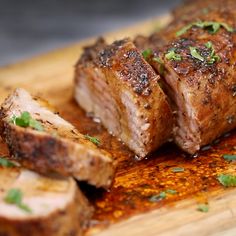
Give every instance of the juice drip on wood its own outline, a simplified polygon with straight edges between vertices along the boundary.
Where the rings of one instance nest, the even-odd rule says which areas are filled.
[[[107,133],[107,131],[99,124],[92,122],[82,111],[78,109],[74,101],[71,101],[62,112],[63,116],[70,121],[83,133],[98,137],[101,141],[101,147],[111,152],[117,162],[117,170],[113,185],[109,191],[105,192],[89,192],[95,207],[94,221],[98,224],[107,224],[125,219],[143,212],[149,211],[186,198],[193,197],[199,199],[199,195],[202,196],[199,201],[208,201],[205,197],[210,192],[222,188],[216,177],[222,173],[235,173],[236,165],[232,162],[225,161],[222,156],[225,154],[236,154],[236,132],[232,132],[228,137],[223,137],[215,142],[212,146],[208,146],[195,157],[190,156],[184,153],[173,144],[167,144],[144,160],[140,161],[135,160],[134,154],[127,149],[123,144]],[[161,192],[167,192],[164,199],[158,197]],[[175,172],[176,166],[185,169],[181,172]],[[174,190],[175,194],[169,190]]]
[[[101,142],[101,147],[111,152],[117,164],[117,172],[112,186],[109,191],[105,191],[93,189],[89,192],[89,196],[95,207],[95,213],[93,219],[96,225],[102,226],[125,219],[132,216],[178,202],[180,200],[193,197],[205,196],[212,191],[223,188],[215,178],[222,173],[231,173],[235,172],[236,165],[232,162],[225,161],[222,154],[236,154],[236,132],[232,132],[229,137],[223,137],[212,145],[206,148],[195,157],[191,157],[180,150],[173,144],[167,144],[144,160],[138,161],[134,158],[134,154],[130,151],[120,142],[113,137],[104,129],[100,123],[93,122],[91,118],[86,117],[85,113],[77,106],[74,100],[70,99],[61,105],[60,115],[73,124],[81,133],[90,135],[99,138]],[[6,147],[1,141],[0,150],[0,155],[7,155]],[[159,197],[165,191],[165,198]],[[204,202],[208,199],[203,197]]]

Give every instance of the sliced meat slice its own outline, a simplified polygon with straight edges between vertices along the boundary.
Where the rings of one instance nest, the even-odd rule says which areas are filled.
[[[156,70],[160,71],[160,65],[153,58],[158,57],[165,69],[164,73],[165,89],[173,102],[177,122],[174,130],[175,140],[178,145],[184,150],[192,154],[199,150],[201,146],[208,144],[224,133],[236,128],[236,67],[235,63],[236,57],[236,53],[235,49],[236,43],[236,35],[233,31],[236,27],[236,15],[235,13],[236,5],[235,1],[227,1],[218,5],[216,1],[214,7],[208,14],[198,14],[194,20],[191,16],[187,23],[180,26],[178,21],[175,28],[173,22],[169,39],[166,44],[161,46],[157,43],[153,48],[153,56],[149,57],[149,61]]]
[[[0,127],[1,135],[8,145],[10,152],[23,166],[41,173],[56,172],[65,176],[72,176],[79,180],[88,181],[89,183],[98,187],[108,187],[112,181],[114,173],[114,168],[111,155],[107,152],[101,149],[91,142],[83,135],[78,132],[75,127],[55,113],[48,109],[47,104],[39,99],[32,97],[29,93],[22,89],[16,89],[5,101],[2,105],[0,113]],[[30,113],[31,117],[39,123],[43,128],[42,132],[29,127],[19,127],[10,121],[16,116],[18,117],[26,111]]]
[[[75,82],[75,98],[79,105],[88,112],[93,112],[95,116],[99,117],[104,125],[108,130],[122,141],[141,158],[142,158],[158,148],[170,138],[173,122],[172,114],[166,97],[158,83],[160,77],[156,75],[153,69],[144,59],[132,42],[128,39],[117,41],[110,45],[106,45],[104,40],[100,39],[92,46],[86,48],[76,67]]]
[[[71,178],[67,177],[47,176],[43,176],[31,171],[25,169],[15,168],[4,168],[0,167],[0,235],[17,236],[27,236],[25,235],[36,236],[47,235],[54,236],[77,235],[82,235],[82,232],[92,214],[93,210],[86,199],[78,188],[76,182]]]

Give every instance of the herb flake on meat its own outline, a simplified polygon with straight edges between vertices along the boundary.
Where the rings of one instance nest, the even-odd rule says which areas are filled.
[[[183,60],[182,59],[181,55],[176,53],[175,50],[171,49],[173,50],[171,50],[167,53],[165,54],[165,58],[169,60],[179,61]]]
[[[96,145],[100,145],[100,140],[98,138],[90,136],[86,134],[85,136],[84,134],[85,139],[89,140],[90,141]]]
[[[223,157],[223,158],[228,161],[232,161],[236,160],[236,154],[232,155],[228,154],[224,154]]]
[[[218,180],[223,186],[228,187],[236,187],[236,176],[228,174],[222,174],[217,177]]]
[[[5,198],[4,199],[4,200],[6,203],[15,205],[24,211],[28,213],[31,213],[32,211],[27,205],[22,202],[23,198],[23,194],[21,190],[19,189],[10,189],[7,194]]]
[[[204,57],[201,56],[198,51],[196,47],[190,47],[189,50],[190,48],[190,53],[193,58],[194,56],[194,58],[199,60],[203,62],[205,61]]]
[[[221,27],[225,28],[228,32],[234,32],[234,29],[230,26],[227,24],[222,22],[208,21],[200,21],[198,22],[194,22],[184,27],[177,32],[176,31],[176,36],[178,37],[184,34],[190,29],[195,26],[196,27],[204,29],[208,29],[208,32],[212,34],[214,34],[218,32],[220,28]]]
[[[151,49],[147,49],[143,51],[142,54],[142,55],[146,61],[152,54],[152,50]]]
[[[42,131],[44,130],[43,127],[40,122],[39,122],[31,117],[31,115],[28,111],[24,111],[24,113],[23,111],[19,117],[18,115],[18,117],[14,115],[11,120],[12,123],[18,126],[23,127],[30,127],[38,131]]]
[[[16,164],[8,160],[3,157],[0,157],[0,166],[5,167],[15,167],[16,165]]]

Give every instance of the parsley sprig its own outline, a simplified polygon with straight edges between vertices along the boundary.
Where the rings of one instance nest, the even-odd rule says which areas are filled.
[[[98,138],[90,136],[87,134],[83,136],[86,137],[84,138],[90,141],[96,145],[100,145],[100,140]]]
[[[182,59],[181,55],[176,53],[175,50],[176,49],[172,49],[168,51],[169,52],[165,54],[165,58],[169,60],[181,61]]]
[[[15,205],[24,211],[28,213],[31,213],[32,211],[27,205],[22,202],[23,198],[23,194],[21,190],[20,189],[12,188],[14,189],[10,189],[7,194],[5,198],[4,199],[4,200],[6,203]]]
[[[173,169],[172,167],[172,172],[175,173],[185,172],[184,171],[186,170],[182,167],[174,167]]]
[[[227,24],[222,22],[210,21],[197,21],[199,22],[194,22],[184,27],[177,32],[176,31],[176,36],[178,37],[184,34],[193,27],[195,26],[196,27],[204,29],[208,29],[208,32],[212,34],[214,34],[218,32],[221,27],[225,28],[228,32],[234,32],[234,29],[230,26]]]
[[[203,62],[205,60],[204,57],[202,57],[198,51],[199,50],[195,47],[190,47],[192,46],[189,47],[191,56]]]
[[[236,154],[232,155],[228,154],[224,154],[223,157],[223,158],[228,161],[232,161],[236,160]]]
[[[154,195],[153,194],[150,198],[149,196],[149,201],[155,203],[153,202],[157,202],[166,198],[167,194],[173,195],[177,194],[177,191],[172,189],[166,189],[168,190],[162,191],[158,194]]]
[[[142,54],[142,55],[146,61],[152,54],[152,50],[151,49],[147,49],[143,51]]]
[[[0,157],[0,166],[5,167],[15,167],[16,165],[16,164],[7,159],[3,157]]]
[[[195,47],[190,46],[189,49],[190,49],[190,53],[192,57],[199,60],[203,62],[205,62],[210,65],[215,63],[216,62],[220,61],[221,57],[220,59],[219,55],[216,55],[212,42],[208,41],[209,42],[205,43],[205,47],[209,49],[210,51],[211,49],[209,57],[206,58],[202,56],[199,52],[199,50]]]
[[[226,174],[222,174],[217,177],[218,180],[223,186],[228,187],[236,187],[236,176],[234,175]]]
[[[209,205],[207,204],[199,204],[197,210],[205,213],[209,211]]]
[[[22,112],[20,116],[16,117],[18,116],[13,115],[12,119],[11,117],[11,122],[16,125],[22,127],[30,127],[38,131],[43,131],[43,127],[40,122],[39,122],[31,117],[31,114],[27,111],[23,111],[25,112]]]

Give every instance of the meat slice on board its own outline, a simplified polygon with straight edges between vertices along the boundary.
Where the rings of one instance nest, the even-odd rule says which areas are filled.
[[[95,44],[85,49],[83,54],[76,66],[75,79],[75,99],[82,108],[88,112],[93,112],[95,116],[99,117],[106,128],[114,135],[128,146],[137,155],[142,158],[158,148],[169,139],[171,138],[173,122],[173,116],[167,98],[158,83],[160,78],[146,61],[131,41],[127,39],[116,41],[112,45],[107,45],[103,39],[99,39]]]
[[[0,197],[0,235],[21,236],[27,236],[25,235],[35,236],[48,235],[53,236],[76,235],[82,235],[82,232],[92,214],[93,210],[87,200],[79,190],[75,181],[69,177],[59,177],[55,175],[47,176],[43,176],[28,170],[15,167],[0,167],[0,184],[1,188]]]
[[[56,113],[51,111],[47,103],[38,98],[32,97],[29,93],[22,89],[17,89],[3,102],[0,112],[0,129],[1,135],[8,145],[11,154],[25,167],[40,173],[46,173],[55,172],[65,176],[73,176],[78,180],[82,180],[98,187],[109,187],[112,182],[115,170],[111,155],[107,152],[101,149],[89,140],[83,134],[79,133],[73,125],[63,119]]]

